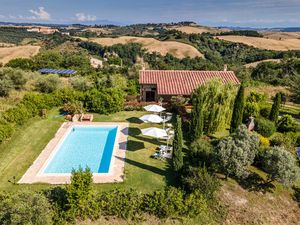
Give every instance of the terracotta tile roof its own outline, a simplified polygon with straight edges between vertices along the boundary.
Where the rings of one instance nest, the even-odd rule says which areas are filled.
[[[203,84],[207,81],[214,78],[220,78],[223,83],[227,83],[231,82],[234,84],[240,84],[239,80],[235,75],[233,71],[195,71],[165,70],[141,70],[139,76],[139,84],[153,84],[157,85],[157,91],[158,95],[190,95],[194,89]]]

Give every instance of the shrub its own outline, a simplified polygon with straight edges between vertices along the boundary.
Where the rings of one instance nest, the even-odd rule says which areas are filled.
[[[82,92],[85,92],[93,88],[93,86],[92,82],[87,79],[88,78],[82,77],[75,77],[71,79],[71,84],[74,89]]]
[[[14,130],[12,125],[7,123],[4,122],[6,121],[0,121],[0,143],[2,143],[2,142],[10,137],[11,137],[12,134]]]
[[[278,126],[277,128],[279,132],[296,132],[300,130],[300,128],[299,126],[291,115],[283,115],[278,121]]]
[[[52,224],[52,213],[51,206],[47,200],[44,195],[38,193],[30,192],[19,192],[12,194],[0,194],[0,220],[1,224],[30,224],[43,225]]]
[[[281,147],[273,147],[268,151],[264,152],[266,153],[264,159],[264,169],[269,173],[268,178],[268,182],[272,182],[272,181],[276,180],[286,186],[290,186],[298,179],[299,175],[299,169],[296,163],[294,156],[283,148]]]
[[[220,141],[214,152],[216,161],[216,163],[225,174],[227,178],[228,175],[232,175],[240,178],[248,176],[248,167],[252,164],[258,149],[259,141],[256,135],[250,133],[244,125],[239,127],[234,135],[224,139]]]
[[[17,59],[13,59],[8,62],[5,66],[8,67],[15,68],[19,68],[25,70],[32,70],[34,68],[34,64],[33,60],[25,58],[15,58]]]
[[[258,118],[256,119],[255,120],[255,131],[257,131],[257,132],[265,137],[269,137],[273,134],[275,133],[276,129],[275,125],[272,121],[262,118]]]
[[[264,106],[260,108],[260,115],[265,118],[268,119],[271,111],[271,107],[267,106]]]
[[[63,109],[63,111],[71,115],[73,115],[77,113],[83,113],[83,103],[79,101],[75,101],[73,102],[69,102],[64,104]]]
[[[212,146],[209,142],[204,140],[200,138],[192,143],[190,147],[188,152],[189,158],[191,164],[196,166],[203,165],[210,166],[212,163],[213,162],[212,157],[213,150]]]
[[[97,218],[98,214],[97,205],[94,198],[92,191],[92,183],[93,181],[92,174],[89,168],[86,168],[84,171],[81,167],[77,171],[75,170],[72,171],[71,184],[66,187],[66,198],[68,202],[66,206],[68,210],[68,213],[71,218],[75,218],[79,217],[83,219],[90,218]]]
[[[265,102],[266,100],[266,95],[261,93],[251,91],[247,98],[247,102],[258,103]]]
[[[49,93],[53,92],[59,88],[61,83],[60,79],[59,79],[58,75],[52,74],[48,75],[43,75],[36,81],[35,86],[36,90],[43,93]]]
[[[215,195],[218,190],[219,190],[220,186],[220,184],[216,177],[213,177],[215,176],[209,174],[206,168],[207,167],[189,167],[181,177],[181,181],[185,189],[190,192],[193,192],[198,190],[203,196],[210,200],[211,200],[215,199]]]
[[[19,125],[24,124],[27,120],[33,116],[33,111],[28,107],[27,109],[26,105],[22,104],[17,105],[17,107],[9,109],[2,114],[3,117],[7,122],[19,124]]]
[[[259,113],[259,107],[258,103],[252,102],[247,102],[245,105],[243,117],[244,122],[245,121],[250,117],[252,116],[253,117],[258,117]]]
[[[175,189],[177,188],[169,187],[171,188],[167,188],[163,191],[156,191],[150,194],[145,194],[143,201],[143,206],[144,211],[157,216],[160,218],[175,217],[186,214],[187,209],[186,208],[184,202],[184,192],[179,189]]]
[[[259,137],[260,143],[262,147],[269,147],[270,146],[270,142],[269,139],[261,135],[259,135]]]
[[[102,215],[109,216],[115,216],[126,219],[136,219],[140,217],[142,212],[141,210],[142,198],[140,194],[133,190],[112,190],[114,191],[104,192],[100,194],[97,199],[99,203],[101,210]]]
[[[11,80],[3,79],[0,78],[0,95],[1,97],[5,97],[9,95],[10,90],[13,88],[13,84]]]
[[[274,134],[270,140],[270,145],[272,146],[276,146],[283,147],[288,150],[293,151],[294,151],[293,141],[292,141],[291,137],[290,137],[287,135],[279,133]]]
[[[89,91],[86,95],[85,104],[85,108],[90,111],[102,114],[106,114],[113,113],[120,111],[123,109],[124,101],[124,93],[122,90],[111,88],[107,89],[104,89],[100,91],[94,90]]]

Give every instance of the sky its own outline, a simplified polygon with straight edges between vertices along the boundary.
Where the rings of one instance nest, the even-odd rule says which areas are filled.
[[[33,0],[0,0],[0,21],[11,22],[27,22],[63,24],[68,23],[75,23],[90,24],[99,23],[104,21],[122,24],[149,23],[189,21],[193,21],[203,25],[216,26],[228,26],[251,27],[263,28],[264,27],[287,27],[296,26],[300,27],[300,0],[206,0],[41,0],[37,1]]]

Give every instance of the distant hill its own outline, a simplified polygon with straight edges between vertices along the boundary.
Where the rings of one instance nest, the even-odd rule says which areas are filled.
[[[220,26],[219,29],[223,29],[238,30],[252,30],[264,32],[300,32],[300,27],[287,27],[271,28],[260,28],[246,27],[224,26]]]
[[[106,46],[110,46],[116,44],[141,43],[140,44],[149,52],[158,52],[163,55],[165,55],[168,53],[178,58],[182,58],[189,57],[193,58],[198,57],[204,57],[196,48],[190,45],[183,43],[175,41],[160,41],[153,38],[136,37],[128,36],[120,36],[122,37],[114,38],[89,38],[91,39],[81,38],[81,39],[85,41],[90,41]]]

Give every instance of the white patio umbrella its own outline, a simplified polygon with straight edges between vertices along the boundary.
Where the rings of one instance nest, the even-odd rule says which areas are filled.
[[[141,131],[143,135],[152,137],[157,138],[161,138],[166,137],[168,136],[167,132],[163,129],[158,128],[154,127],[149,128],[141,129]]]
[[[153,112],[161,112],[165,110],[166,110],[166,109],[158,105],[147,105],[149,106],[145,106],[144,108],[146,111]]]
[[[139,118],[141,120],[146,123],[148,122],[153,123],[159,123],[163,122],[163,120],[160,116],[153,114],[148,114],[150,115],[145,115]]]

